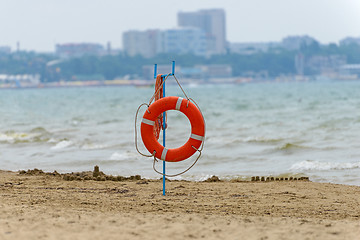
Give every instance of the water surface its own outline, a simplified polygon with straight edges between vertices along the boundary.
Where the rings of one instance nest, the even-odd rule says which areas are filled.
[[[180,178],[200,180],[215,175],[225,178],[245,178],[253,176],[306,175],[313,181],[360,185],[360,143],[357,138],[360,134],[360,82],[311,82],[309,83],[262,83],[239,85],[199,85],[183,86],[188,94],[195,99],[202,110],[206,121],[206,139],[203,155],[196,166]],[[61,172],[92,170],[94,165],[99,165],[101,170],[109,174],[123,175],[127,176],[137,174],[150,178],[161,177],[152,170],[153,159],[143,157],[136,152],[134,144],[134,123],[136,110],[140,104],[149,100],[154,90],[149,88],[121,87],[109,88],[32,89],[0,90],[0,157],[1,169],[13,170],[39,168],[49,171],[57,170]],[[185,143],[190,134],[190,126],[188,120],[182,113],[175,111],[168,111],[167,148],[178,147]],[[194,158],[182,162],[167,164],[168,173],[172,174],[182,170],[191,164]],[[183,96],[178,87],[167,85],[167,95]],[[146,154],[146,149],[140,145],[141,150]],[[161,162],[156,166],[161,170]],[[139,121],[144,110],[141,110]]]

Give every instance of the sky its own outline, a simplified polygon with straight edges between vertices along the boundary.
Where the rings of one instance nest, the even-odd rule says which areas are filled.
[[[260,42],[279,41],[283,38],[290,35],[310,35],[322,43],[335,43],[347,36],[360,37],[360,0],[176,0],[37,0],[0,0],[0,46],[10,46],[12,50],[16,50],[16,43],[20,42],[20,50],[33,50],[41,52],[50,52],[55,50],[55,44],[86,42],[104,44],[110,41],[113,48],[122,48],[122,33],[129,30],[166,29],[177,27],[177,12],[182,11],[195,11],[202,9],[223,8],[226,13],[227,41],[232,42]]]

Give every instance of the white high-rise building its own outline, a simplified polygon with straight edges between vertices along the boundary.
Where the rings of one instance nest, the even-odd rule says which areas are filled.
[[[159,48],[159,43],[160,31],[158,30],[153,30],[139,31],[131,30],[133,31],[128,31],[123,33],[123,48],[126,54],[130,55],[128,56],[133,56],[140,55],[144,57],[149,58],[153,57],[160,51]]]
[[[158,49],[162,52],[167,53],[172,53],[180,55],[187,54],[192,54],[200,56],[205,56],[207,52],[207,44],[205,32],[201,29],[197,28],[188,27],[186,28],[178,28],[166,30],[162,32],[161,37],[161,47]]]
[[[211,9],[207,10],[200,10],[196,12],[178,12],[178,26],[183,27],[193,27],[201,29],[206,32],[207,44],[207,51],[209,55],[216,54],[222,54],[226,53],[227,48],[226,31],[226,26],[225,11],[222,9]]]
[[[190,27],[185,28],[176,28],[162,31],[158,30],[136,31],[128,31],[123,34],[123,45],[125,53],[130,56],[140,55],[146,58],[150,58],[160,53],[172,53],[181,55],[184,54],[192,54],[200,56],[205,56],[207,53],[207,45],[206,34],[202,29]]]

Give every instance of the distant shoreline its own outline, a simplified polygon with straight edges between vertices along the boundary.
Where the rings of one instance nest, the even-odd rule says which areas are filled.
[[[86,87],[120,87],[124,86],[145,87],[150,87],[154,86],[155,82],[151,80],[132,80],[119,79],[115,80],[100,80],[78,81],[64,81],[44,83],[34,84],[29,83],[21,84],[17,85],[13,83],[3,84],[5,83],[0,84],[0,89],[6,89],[49,88],[63,88]],[[360,79],[351,78],[347,79],[337,79],[339,80],[331,79],[318,79],[309,77],[297,76],[290,76],[288,77],[282,77],[271,79],[261,79],[241,78],[237,77],[231,78],[226,78],[206,80],[196,79],[182,79],[181,84],[188,85],[196,85],[209,84],[213,85],[222,84],[233,84],[258,83],[288,83],[311,82],[322,82],[326,81],[330,82],[343,81],[360,82]],[[176,82],[169,81],[168,79],[167,83],[172,85],[176,85]]]

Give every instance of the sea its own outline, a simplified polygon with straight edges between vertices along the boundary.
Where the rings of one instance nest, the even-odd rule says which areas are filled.
[[[232,179],[249,180],[252,176],[297,177],[306,176],[315,182],[326,182],[360,186],[360,82],[352,81],[315,81],[282,83],[272,82],[215,85],[201,84],[183,85],[184,92],[196,102],[203,114],[206,124],[206,135],[202,155],[194,167],[184,174],[171,179],[180,179],[201,181],[215,175],[222,179]],[[142,156],[137,151],[135,145],[135,129],[137,129],[137,142],[140,153],[149,154],[143,144],[139,133],[141,119],[147,106],[141,108],[136,119],[137,108],[143,103],[148,103],[154,92],[154,87],[123,86],[125,87],[94,87],[27,89],[8,89],[0,91],[0,169],[17,171],[37,168],[46,171],[70,172],[91,171],[97,164],[104,173],[123,176],[140,175],[146,178],[156,179],[161,177],[153,169],[154,159]],[[176,148],[182,146],[189,138],[191,130],[190,124],[186,116],[180,111],[167,111],[166,148]],[[166,174],[176,174],[188,168],[197,158],[197,153],[192,157],[184,161],[173,163],[166,163]],[[177,85],[169,82],[166,86],[166,96],[185,96]],[[162,171],[163,164],[160,160],[154,166],[158,171]],[[158,140],[162,143],[162,137]]]

